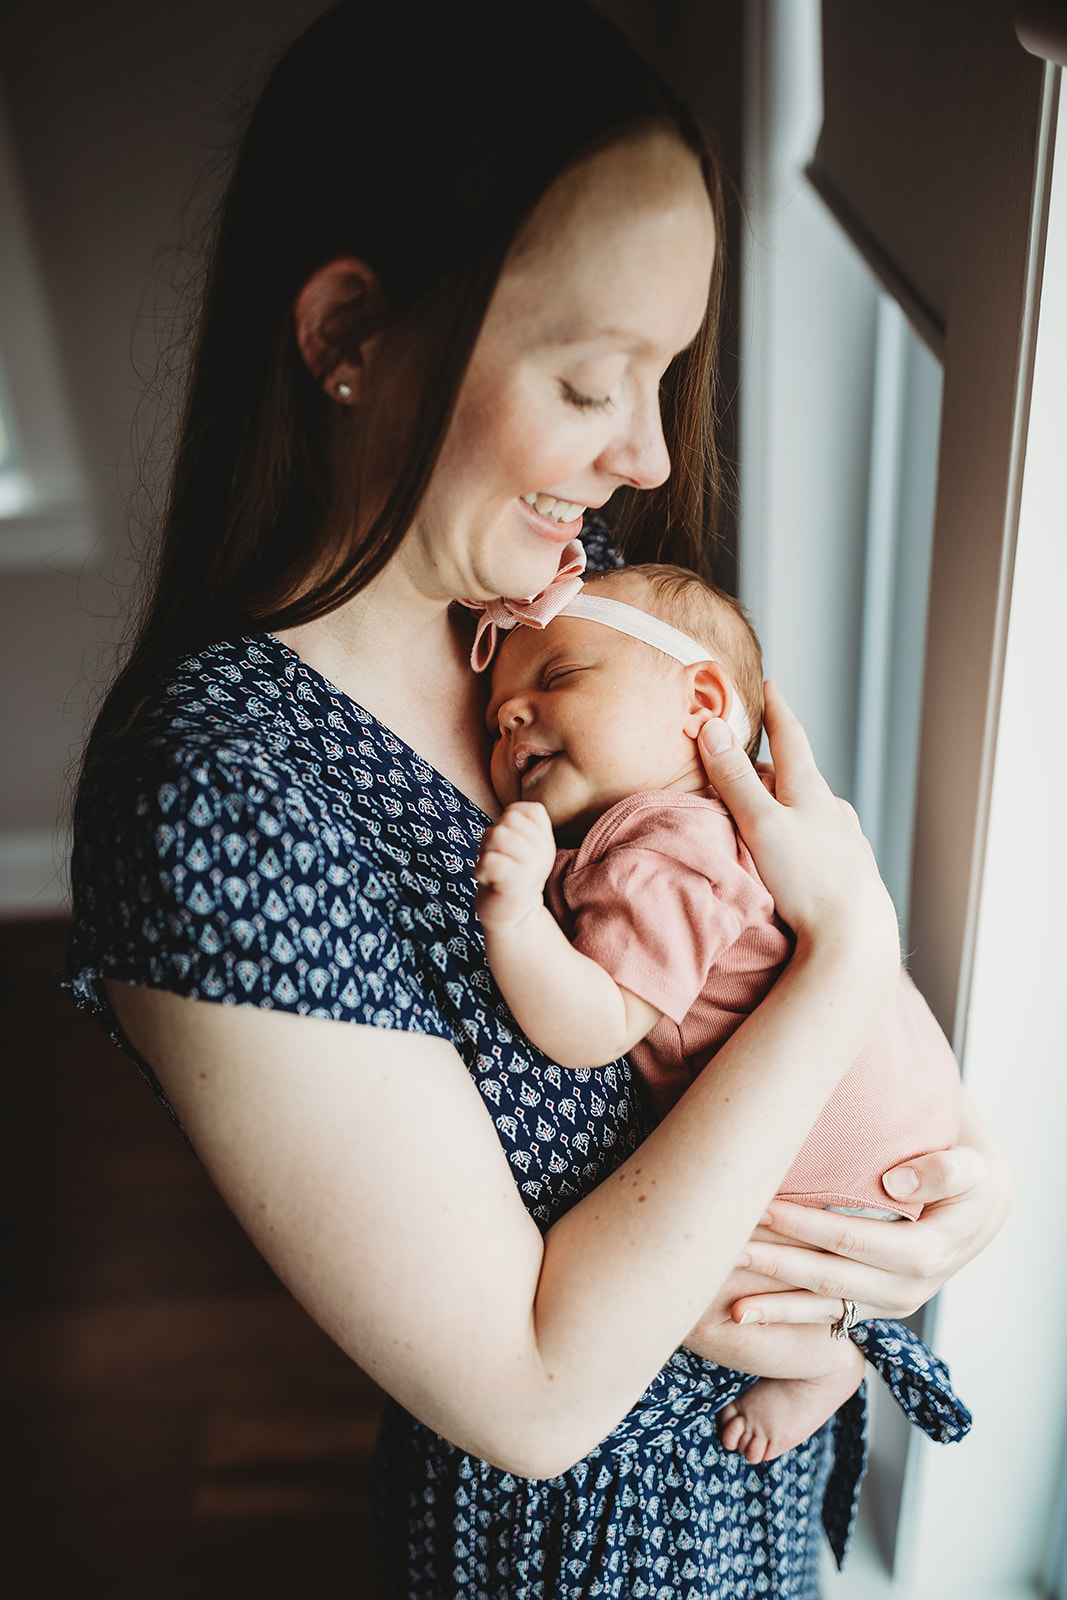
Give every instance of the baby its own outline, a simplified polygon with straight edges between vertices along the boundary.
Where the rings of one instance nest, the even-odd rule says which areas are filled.
[[[493,739],[492,780],[505,814],[486,832],[475,877],[489,963],[515,1018],[538,1046],[567,1069],[594,1068],[629,1052],[657,1115],[664,1116],[709,1059],[768,991],[791,954],[792,941],[728,813],[708,784],[695,741],[707,718],[723,717],[752,758],[758,750],[762,720],[762,664],[759,644],[741,606],[680,567],[640,565],[596,576],[543,628],[519,626],[506,637],[494,664],[488,720]],[[960,1079],[949,1044],[909,977],[902,972],[894,1004],[833,1094],[777,1193],[781,1199],[892,1220],[917,1216],[921,1208],[888,1197],[879,1179],[890,1167],[955,1143]],[[859,1387],[864,1358],[849,1339],[828,1340],[823,1329],[767,1328],[768,1373],[720,1414],[721,1440],[753,1463],[770,1459],[809,1437]]]

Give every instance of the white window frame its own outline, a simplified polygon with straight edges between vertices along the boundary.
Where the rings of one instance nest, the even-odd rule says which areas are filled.
[[[91,553],[95,536],[85,473],[82,466],[22,188],[15,149],[0,98],[0,380],[5,428],[12,446],[10,463],[0,473],[0,572],[33,571],[44,562],[79,562]]]
[[[912,907],[913,970],[953,1038],[969,1089],[1003,1145],[1016,1174],[1016,1205],[1001,1238],[940,1295],[924,1326],[977,1415],[973,1434],[963,1445],[939,1449],[877,1408],[872,1471],[863,1495],[858,1543],[843,1574],[824,1573],[825,1600],[1013,1600],[1054,1592],[1064,1579],[1062,1478],[1067,1430],[1067,1215],[1058,1186],[1067,1122],[1067,1059],[1059,993],[1067,967],[1067,835],[1061,819],[1067,776],[1062,705],[1067,678],[1067,110],[1055,129],[1060,70],[1049,66],[1027,127],[1005,126],[994,104],[973,163],[979,177],[963,218],[963,251],[943,342],[946,372],[922,710]],[[800,175],[818,134],[819,105],[798,103],[788,65],[818,52],[817,0],[755,0],[749,9],[747,167],[761,183],[746,245],[745,363],[742,386],[742,588],[766,640],[771,665],[811,726],[818,755],[845,792],[857,766],[848,735],[855,698],[838,680],[827,631],[855,640],[863,586],[856,581],[855,445],[871,434],[846,387],[832,399],[841,349],[863,326],[855,278],[839,248],[812,264],[832,222]],[[819,323],[813,284],[824,270],[836,317]],[[1034,854],[1030,872],[1020,872],[1021,839]],[[826,485],[844,484],[836,511]],[[995,70],[1024,74],[1024,58]],[[827,381],[809,369],[820,358]],[[1042,157],[1033,169],[1033,133]]]

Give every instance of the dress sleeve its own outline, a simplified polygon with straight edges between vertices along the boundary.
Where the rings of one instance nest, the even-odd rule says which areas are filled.
[[[83,827],[78,892],[82,926],[92,930],[82,952],[76,928],[68,984],[74,998],[107,1019],[104,975],[194,998],[446,1035],[435,1006],[427,1005],[396,907],[395,881],[369,851],[374,841],[345,834],[325,809],[312,810],[303,791],[261,753],[221,751],[169,754],[165,769],[140,778],[122,794],[94,796],[95,816]],[[109,813],[114,831],[104,855],[100,819]]]

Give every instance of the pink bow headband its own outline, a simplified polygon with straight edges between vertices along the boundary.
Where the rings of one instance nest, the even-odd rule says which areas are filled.
[[[583,585],[582,574],[586,565],[586,550],[579,540],[573,540],[563,548],[557,573],[545,589],[528,599],[496,598],[485,604],[465,600],[460,603],[472,610],[481,612],[471,653],[471,665],[476,672],[482,672],[490,665],[500,641],[500,635],[520,624],[542,630],[572,600],[578,595]]]
[[[467,600],[460,603],[481,613],[471,654],[471,665],[477,673],[489,667],[500,641],[500,634],[520,625],[544,629],[557,615],[568,615],[599,623],[658,649],[685,666],[712,659],[705,645],[639,608],[603,596],[582,594],[586,552],[577,539],[563,548],[558,574],[542,592],[525,600],[498,598],[485,605]],[[728,712],[724,719],[741,745],[747,746],[751,733],[748,717],[731,684]]]

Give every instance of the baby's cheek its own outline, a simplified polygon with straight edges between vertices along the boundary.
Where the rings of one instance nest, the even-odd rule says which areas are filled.
[[[506,805],[519,798],[519,794],[513,764],[506,758],[503,739],[497,739],[492,748],[490,766],[490,776],[493,789],[502,805]]]

